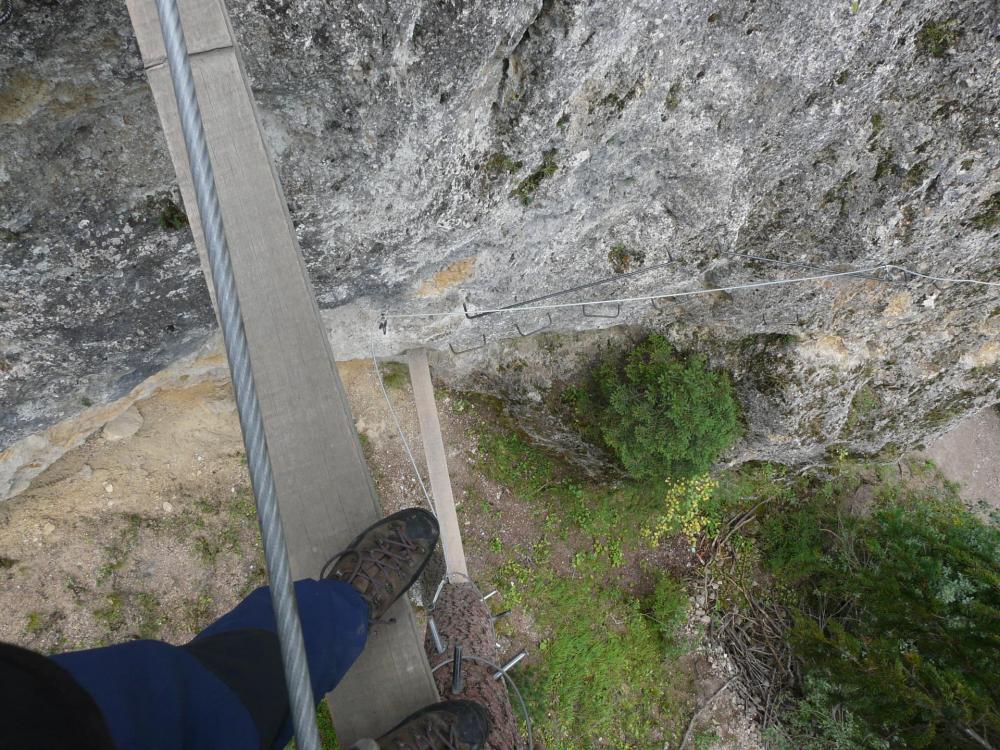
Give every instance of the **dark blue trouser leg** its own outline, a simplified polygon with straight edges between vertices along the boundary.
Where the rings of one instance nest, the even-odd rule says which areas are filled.
[[[269,589],[259,588],[186,645],[178,648],[158,641],[139,641],[52,657],[92,695],[101,710],[119,750],[153,750],[283,748],[292,734]],[[301,580],[295,586],[314,694],[317,702],[338,683],[365,646],[368,630],[368,605],[352,587],[337,581]]]

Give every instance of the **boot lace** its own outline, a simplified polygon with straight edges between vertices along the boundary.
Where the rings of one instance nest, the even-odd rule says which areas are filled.
[[[369,584],[365,592],[374,600],[376,591],[379,587],[388,594],[394,594],[393,575],[398,574],[406,578],[406,566],[412,564],[413,554],[420,551],[419,545],[410,539],[404,528],[393,529],[393,535],[377,538],[374,545],[369,548],[342,553],[328,562],[323,571],[322,577],[327,577],[328,571],[333,570],[332,575],[353,586],[357,580]],[[350,552],[358,556],[350,572],[344,573],[334,570],[336,565]],[[370,574],[365,569],[375,568]]]

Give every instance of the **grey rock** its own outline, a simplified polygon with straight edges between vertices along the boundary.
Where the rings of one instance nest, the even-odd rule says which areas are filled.
[[[121,414],[103,426],[102,435],[106,440],[113,442],[119,441],[133,436],[138,432],[142,425],[144,420],[135,405],[131,406]]]
[[[541,0],[300,2],[253,0],[230,8],[309,271],[340,357],[367,356],[379,310],[446,310],[503,305],[614,275],[626,255],[629,269],[670,261],[656,272],[556,299],[567,301],[739,284],[811,271],[746,259],[746,254],[837,270],[895,263],[938,275],[989,278],[997,266],[1000,188],[1000,11],[993,0],[860,3],[790,0],[775,3]],[[173,227],[174,178],[123,4],[98,0],[84,4],[26,3],[5,30],[0,70],[0,216],[31,216],[0,229],[0,447],[78,412],[82,393],[97,402],[111,400],[202,341],[215,324],[188,229]],[[584,317],[579,306],[512,318],[393,320],[375,345],[385,355],[418,343],[442,350],[489,346],[435,364],[444,377],[530,393],[587,364],[564,339],[557,361],[542,348],[562,333],[621,325],[619,337],[650,325],[734,372],[750,429],[732,459],[812,460],[833,446],[867,453],[915,443],[997,398],[1000,305],[993,289],[905,280],[895,285],[857,279],[681,299],[659,305],[623,305],[617,318]],[[955,36],[941,57],[922,40],[926,24],[949,22]],[[524,333],[544,327],[548,339],[518,339],[515,321]],[[587,309],[614,316],[615,305]]]

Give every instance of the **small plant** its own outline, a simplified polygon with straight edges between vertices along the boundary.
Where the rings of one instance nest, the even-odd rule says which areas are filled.
[[[961,34],[955,19],[935,21],[927,21],[916,35],[916,46],[919,51],[937,58],[943,58],[949,50],[958,40]]]
[[[978,229],[991,229],[1000,223],[1000,192],[995,192],[985,202],[980,205],[980,212],[971,218],[971,225]]]
[[[740,436],[738,408],[730,378],[726,373],[709,370],[705,360],[699,356],[679,357],[663,336],[653,334],[623,357],[605,360],[596,370],[594,405],[599,432],[606,445],[612,450],[628,473],[637,479],[661,479],[667,477],[688,477],[707,472],[717,457]]]
[[[209,539],[205,537],[197,537],[194,541],[195,552],[204,564],[209,567],[214,566],[217,558],[222,549],[222,545],[217,541]]]
[[[871,132],[869,136],[869,140],[876,138],[884,129],[885,125],[883,116],[878,112],[873,112],[870,118]]]
[[[645,253],[641,251],[629,250],[624,243],[615,243],[610,249],[607,256],[614,272],[620,274],[629,271],[633,263],[637,266],[642,266],[645,259]]]
[[[530,205],[533,201],[535,193],[543,181],[553,176],[558,168],[556,161],[557,149],[550,149],[544,153],[541,164],[527,177],[518,184],[511,193],[511,197],[518,197],[524,206]]]
[[[876,412],[879,405],[879,400],[876,392],[870,385],[866,384],[857,390],[852,399],[844,427],[847,431],[851,431],[866,423]]]
[[[670,86],[664,101],[665,107],[669,110],[675,110],[678,108],[680,101],[680,94],[681,88],[679,82],[673,82]]]
[[[102,623],[110,634],[117,632],[124,624],[124,605],[122,595],[116,592],[106,596],[104,605],[93,612],[95,619]]]
[[[215,607],[211,596],[207,593],[199,593],[195,598],[187,601],[185,607],[183,614],[183,618],[186,626],[193,632],[201,631],[212,619]]]
[[[13,558],[7,557],[0,554],[0,570],[6,570],[11,568],[19,562],[19,561]]]
[[[189,221],[187,216],[183,209],[171,199],[165,199],[162,204],[161,210],[158,217],[158,222],[161,228],[170,231],[178,231],[189,225]]]
[[[157,637],[161,629],[167,622],[167,618],[160,610],[157,596],[149,592],[141,592],[135,595],[135,602],[138,612],[137,634],[140,638],[149,639]]]
[[[497,177],[507,174],[513,175],[523,167],[523,162],[514,160],[501,152],[494,152],[481,164],[481,170],[486,174],[492,177]]]
[[[407,366],[401,363],[395,362],[386,362],[380,366],[384,385],[389,389],[400,390],[406,387],[409,382],[409,372]]]
[[[43,613],[36,611],[32,611],[27,614],[25,628],[25,633],[29,635],[36,635],[47,629],[48,625],[48,619]]]
[[[720,735],[714,730],[709,729],[697,732],[694,737],[694,746],[695,750],[710,750],[714,744],[721,739]]]
[[[471,409],[472,405],[469,401],[460,397],[456,397],[452,399],[451,406],[454,413],[459,414],[465,413]]]
[[[654,524],[643,528],[642,535],[651,547],[656,547],[666,537],[679,531],[684,533],[692,549],[696,548],[698,537],[704,532],[713,533],[718,528],[719,519],[707,512],[711,505],[714,494],[719,484],[706,474],[684,479],[666,480],[667,487],[663,503],[663,514],[657,518]]]

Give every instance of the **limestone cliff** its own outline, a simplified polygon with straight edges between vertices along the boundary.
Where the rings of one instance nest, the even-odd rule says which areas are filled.
[[[250,0],[229,6],[321,307],[329,313],[335,350],[343,357],[365,356],[376,310],[448,310],[504,304],[669,261],[663,268],[557,301],[723,286],[811,272],[805,268],[749,261],[734,252],[841,270],[895,263],[934,274],[995,279],[1000,231],[1000,10],[994,0],[720,0],[716,2],[465,0]],[[114,399],[203,340],[215,324],[189,232],[176,205],[172,170],[123,4],[117,0],[15,2],[15,17],[0,33],[0,449],[93,403]],[[682,347],[698,347],[735,372],[750,428],[739,456],[805,461],[838,440],[851,450],[876,451],[891,443],[910,445],[997,397],[1000,293],[982,287],[850,279],[772,289],[622,306],[619,317],[585,317],[579,307],[518,318],[522,330],[568,331],[628,323],[657,325]],[[510,317],[397,322],[376,343],[386,355],[420,342],[442,349],[519,336]],[[446,363],[455,376],[495,367],[508,353],[530,367],[524,383],[544,383],[569,366],[571,355],[545,356],[538,344],[494,345]],[[587,310],[613,316],[616,306]]]

